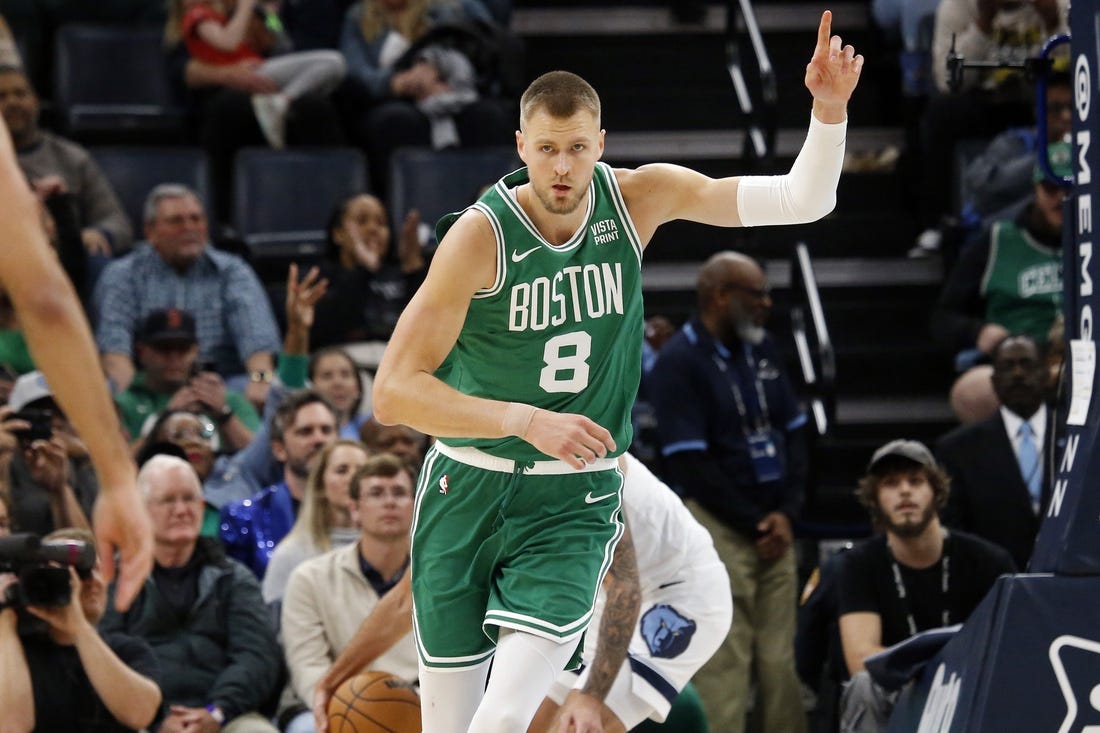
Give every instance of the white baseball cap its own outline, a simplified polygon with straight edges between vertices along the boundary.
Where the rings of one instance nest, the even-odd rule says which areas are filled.
[[[26,405],[43,398],[52,398],[53,394],[48,385],[43,374],[39,371],[33,371],[22,375],[15,381],[8,400],[8,405],[15,411],[21,411]]]

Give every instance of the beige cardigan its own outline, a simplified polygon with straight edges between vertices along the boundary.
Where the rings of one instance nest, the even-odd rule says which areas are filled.
[[[379,598],[360,570],[358,557],[359,543],[355,542],[310,559],[299,565],[291,574],[283,600],[281,614],[281,631],[293,690],[301,701],[311,701],[314,686],[327,671],[336,657],[348,644]],[[418,678],[417,653],[412,633],[408,633],[371,665],[370,669],[388,672],[408,681],[414,681]]]

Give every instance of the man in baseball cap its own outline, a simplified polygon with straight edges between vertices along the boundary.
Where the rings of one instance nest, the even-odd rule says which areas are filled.
[[[56,409],[52,393],[43,374],[39,371],[32,371],[17,377],[8,399],[8,406],[15,412],[20,412],[26,407]]]
[[[838,575],[838,613],[843,654],[851,679],[841,696],[841,732],[885,730],[898,692],[886,690],[870,678],[864,666],[864,659],[925,630],[964,622],[1000,574],[1015,572],[1015,566],[1007,551],[973,535],[943,529],[938,513],[947,500],[950,480],[926,446],[918,441],[901,439],[888,442],[873,453],[856,493],[881,533],[856,545],[842,557]]]
[[[219,426],[223,447],[233,452],[248,443],[260,420],[255,408],[239,393],[227,389],[212,365],[200,360],[195,316],[176,307],[151,311],[139,324],[135,332],[135,354],[140,368],[128,388],[114,397],[121,411],[123,423],[133,440],[138,440],[151,419],[166,409],[186,409],[204,413]]]
[[[42,535],[64,527],[88,527],[93,505],[98,492],[98,482],[89,460],[87,449],[56,402],[52,390],[41,372],[33,371],[20,376],[13,385],[0,429],[14,438],[15,448],[10,454],[10,460],[1,464],[7,475],[12,503],[12,517],[21,530]]]

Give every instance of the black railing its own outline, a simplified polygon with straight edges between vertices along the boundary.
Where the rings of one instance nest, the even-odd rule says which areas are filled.
[[[769,162],[774,158],[777,124],[778,91],[775,73],[764,42],[751,0],[726,0],[726,53],[727,67],[739,106],[747,121],[743,155],[746,159]],[[761,99],[759,104],[754,104],[743,69],[741,49],[742,33],[746,34],[758,68]],[[739,20],[743,22],[743,32]]]
[[[791,260],[791,323],[792,335],[805,386],[813,423],[818,435],[823,437],[829,434],[830,427],[834,424],[836,411],[836,373],[834,349],[830,337],[808,248],[801,242],[796,245]]]

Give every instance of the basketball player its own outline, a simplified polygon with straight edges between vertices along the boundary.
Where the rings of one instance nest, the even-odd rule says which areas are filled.
[[[101,487],[92,521],[107,583],[115,577],[114,551],[121,553],[115,606],[120,610],[128,608],[152,567],[152,536],[148,515],[133,508],[143,505],[136,487],[136,468],[129,452],[102,372],[97,368],[98,358],[91,332],[73,288],[45,236],[37,203],[17,163],[6,125],[0,119],[0,243],[0,285],[10,296],[34,360],[48,381],[52,393],[87,446]]]
[[[547,733],[567,730],[621,733],[632,729],[648,718],[663,723],[676,696],[723,642],[731,623],[733,610],[728,574],[706,529],[699,524],[676,495],[631,454],[623,454],[628,470],[623,492],[623,508],[634,539],[635,556],[641,595],[640,616],[635,624],[604,623],[609,617],[626,616],[610,573],[594,610],[593,623],[600,633],[585,636],[583,672],[563,671],[538,712],[528,733]],[[608,643],[620,628],[631,637],[627,655],[608,648]]]
[[[843,159],[847,103],[857,83],[864,59],[830,33],[832,13],[824,12],[805,81],[814,98],[809,135],[790,172],[784,176],[713,179],[683,167],[663,164],[616,170],[598,162],[604,147],[598,95],[584,80],[566,72],[551,72],[534,81],[523,95],[516,150],[527,167],[501,180],[464,213],[443,218],[438,228],[440,245],[425,281],[401,317],[379,369],[373,397],[376,417],[385,424],[402,423],[439,438],[427,457],[418,487],[412,549],[414,632],[420,651],[424,733],[524,731],[558,673],[567,666],[591,617],[594,599],[623,528],[619,519],[622,476],[614,459],[630,442],[629,410],[639,383],[643,321],[640,270],[642,250],[660,224],[680,218],[720,226],[789,224],[813,221],[832,210]],[[495,675],[485,683],[493,655]]]
[[[732,599],[727,572],[717,555],[709,534],[695,520],[679,498],[631,454],[622,455],[627,471],[621,500],[634,542],[620,542],[594,613],[593,624],[599,634],[587,634],[583,658],[586,667],[583,673],[562,672],[529,729],[534,733],[559,730],[558,725],[572,723],[578,733],[602,730],[606,733],[629,730],[647,718],[664,721],[672,701],[696,671],[710,658],[728,631],[732,615]],[[330,694],[346,679],[366,668],[410,629],[409,584],[407,576],[382,599],[317,686],[320,695],[314,699],[315,722],[321,731]],[[547,728],[564,699],[560,721]]]

